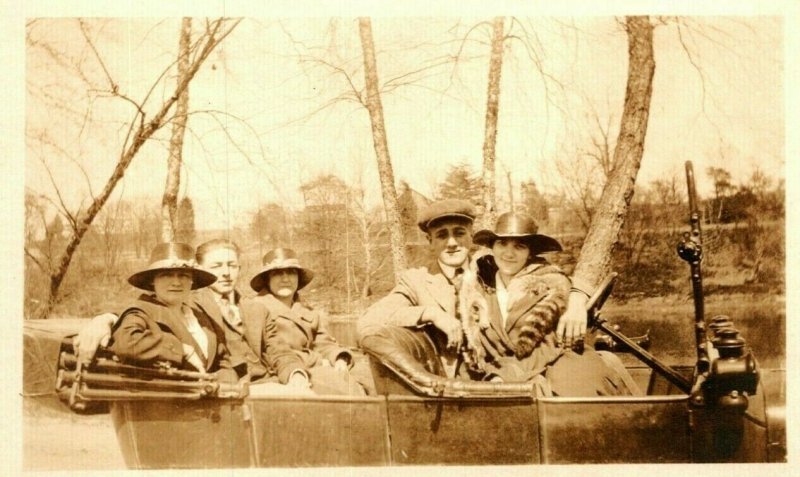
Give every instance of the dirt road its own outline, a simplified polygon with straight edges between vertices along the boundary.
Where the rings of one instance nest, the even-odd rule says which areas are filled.
[[[121,470],[126,468],[124,461],[119,449],[111,418],[108,414],[82,416],[70,413],[66,408],[62,411],[39,402],[32,398],[26,398],[24,406],[23,421],[23,470],[30,471],[56,470],[60,471],[83,470]]]

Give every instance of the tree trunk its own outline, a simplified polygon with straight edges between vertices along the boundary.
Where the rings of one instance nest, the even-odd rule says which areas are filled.
[[[498,114],[503,52],[504,28],[504,17],[496,17],[493,21],[493,31],[488,79],[487,106],[485,120],[485,133],[483,149],[483,170],[482,174],[483,190],[483,213],[477,222],[484,228],[490,228],[494,226],[497,214],[496,207],[495,161],[496,157],[496,145]]]
[[[624,107],[619,133],[614,154],[614,167],[605,186],[572,276],[586,287],[597,287],[609,270],[613,251],[634,192],[634,184],[641,162],[647,127],[655,66],[653,47],[653,26],[647,16],[626,17],[626,29],[629,47],[629,60],[628,77]]]
[[[513,213],[515,210],[515,206],[513,188],[513,184],[510,170],[506,170],[506,176],[508,187],[509,193],[508,191],[509,199],[509,211]],[[493,227],[495,224],[490,225]]]
[[[378,163],[378,169],[381,185],[383,200],[390,232],[390,241],[394,272],[396,280],[407,267],[401,220],[398,207],[398,203],[384,122],[382,105],[380,97],[373,38],[370,18],[362,17],[359,20],[359,30],[363,53],[365,73],[366,101],[365,105],[369,113],[371,122],[374,147]]]
[[[177,218],[177,199],[180,186],[180,175],[182,160],[182,152],[184,136],[187,121],[188,103],[188,84],[178,97],[169,148],[168,167],[164,192],[162,200],[162,230],[161,237],[163,242],[171,242],[175,240],[175,234]],[[179,84],[188,71],[189,65],[191,30],[191,18],[186,17],[182,19],[177,66],[178,74],[177,80]]]
[[[188,85],[204,62],[216,46],[238,25],[241,20],[236,20],[231,27],[218,36],[222,23],[222,19],[213,23],[206,37],[206,41],[196,59],[191,65],[185,77],[179,80],[173,95],[167,98],[151,121],[145,122],[143,116],[139,126],[132,134],[132,140],[122,152],[115,168],[103,189],[86,211],[76,222],[76,227],[65,249],[58,262],[58,266],[50,277],[50,287],[47,305],[43,309],[40,318],[46,318],[56,304],[60,287],[66,275],[75,252],[96,216],[105,204],[143,144],[157,131],[164,125],[163,121],[181,93]]]

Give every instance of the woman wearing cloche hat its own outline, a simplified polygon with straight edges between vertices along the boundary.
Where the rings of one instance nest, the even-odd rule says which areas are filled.
[[[277,248],[264,255],[262,262],[263,266],[251,280],[251,286],[259,295],[242,301],[241,308],[248,329],[264,330],[263,358],[267,365],[278,377],[280,382],[305,390],[309,387],[317,394],[339,394],[364,395],[364,388],[350,376],[349,370],[353,363],[353,358],[349,351],[337,344],[335,340],[323,330],[319,314],[301,301],[298,292],[313,279],[313,272],[302,265],[294,250],[287,248]]]
[[[168,363],[177,367],[205,372],[220,372],[220,379],[235,382],[238,378],[231,367],[223,330],[199,308],[192,306],[191,291],[211,285],[216,279],[215,275],[199,268],[194,261],[195,252],[191,246],[181,243],[170,242],[157,245],[152,251],[148,266],[130,276],[128,282],[135,287],[150,293],[144,293],[122,313],[113,328],[110,349],[121,359],[143,365],[154,365],[160,363]]]
[[[489,252],[476,258],[474,278],[471,282],[466,281],[461,293],[469,318],[464,322],[465,332],[471,344],[473,367],[488,379],[510,382],[533,381],[542,395],[587,396],[630,394],[631,390],[614,369],[610,368],[596,352],[588,348],[580,355],[557,345],[554,333],[559,319],[566,308],[571,284],[569,278],[557,267],[549,263],[541,254],[563,250],[561,245],[551,237],[540,234],[533,218],[523,213],[510,212],[500,215],[493,230],[481,230],[474,235],[474,242],[489,248]]]
[[[533,218],[526,214],[510,212],[499,216],[494,230],[481,230],[474,235],[474,243],[490,248],[490,252],[479,256],[475,262],[474,280],[465,280],[461,297],[468,310],[479,310],[483,315],[479,326],[468,318],[464,323],[470,347],[478,352],[471,361],[481,360],[477,367],[486,372],[486,378],[507,381],[528,381],[543,373],[546,367],[560,356],[561,350],[556,347],[553,333],[558,319],[565,308],[570,286],[569,278],[539,255],[546,252],[562,250],[556,239],[538,233],[538,228]]]

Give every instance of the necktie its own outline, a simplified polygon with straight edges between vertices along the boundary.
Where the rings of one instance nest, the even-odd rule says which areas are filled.
[[[229,296],[222,296],[219,302],[221,311],[226,321],[231,325],[238,328],[241,324],[241,319],[239,313],[238,307],[229,300]]]
[[[463,283],[464,269],[461,267],[457,267],[455,271],[454,275],[451,281],[455,288],[455,305],[456,317],[460,319],[459,306],[459,297],[461,289]]]
[[[455,269],[453,278],[451,282],[456,288],[456,292],[457,294],[460,290],[463,281],[464,267],[459,267]]]

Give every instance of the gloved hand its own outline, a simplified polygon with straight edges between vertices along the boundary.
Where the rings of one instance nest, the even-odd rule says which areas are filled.
[[[97,350],[101,346],[108,346],[111,336],[111,329],[118,317],[110,312],[93,317],[88,324],[83,327],[73,339],[73,346],[78,359],[82,364],[87,366],[92,362]]]

